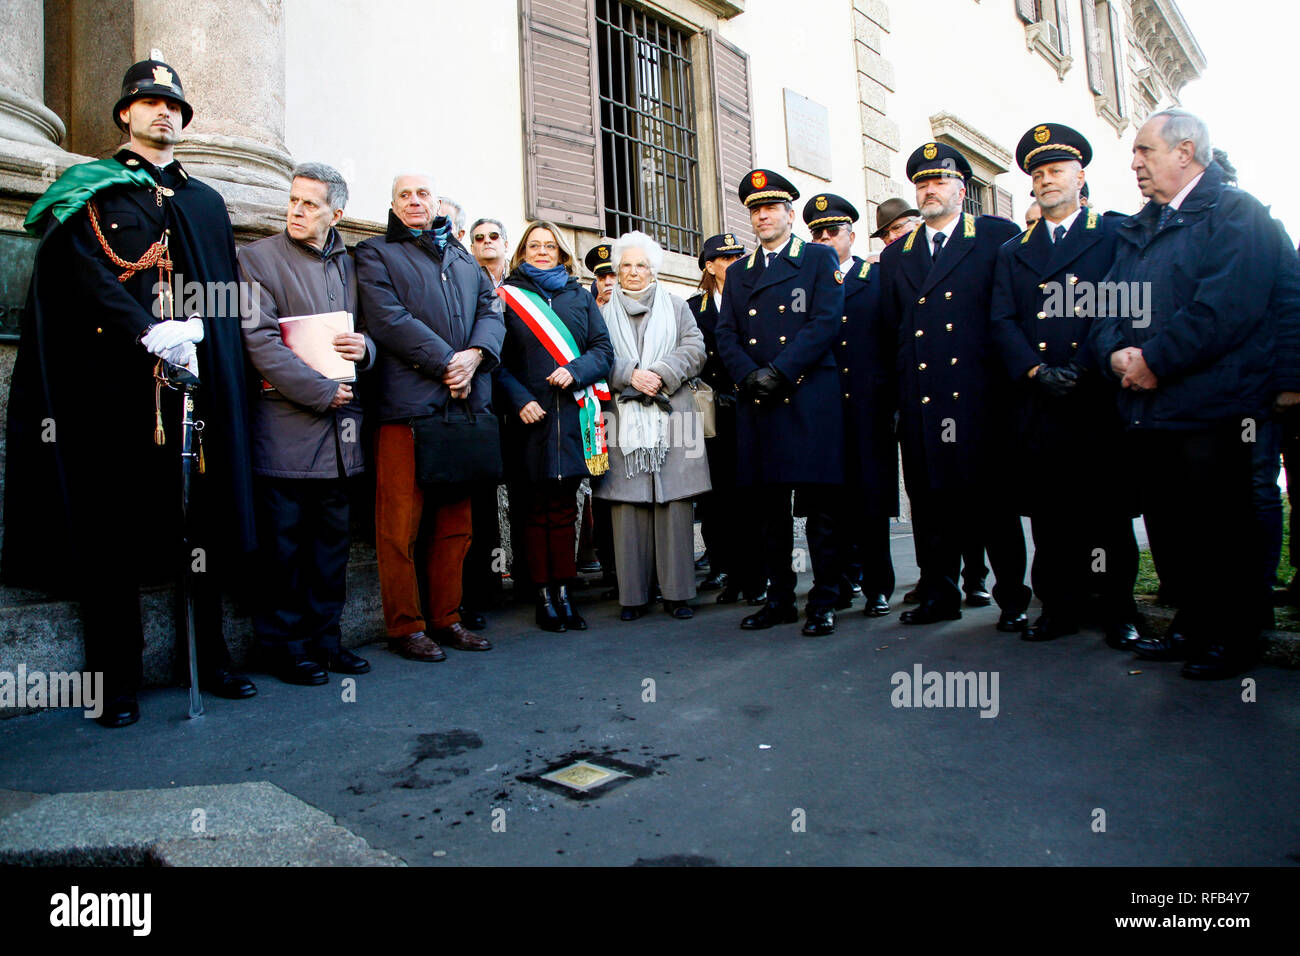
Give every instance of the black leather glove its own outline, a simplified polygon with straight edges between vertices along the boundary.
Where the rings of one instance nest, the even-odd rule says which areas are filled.
[[[1076,387],[1079,377],[1078,364],[1072,362],[1064,366],[1054,366],[1042,365],[1032,380],[1049,395],[1054,398],[1062,398],[1066,396]]]
[[[788,381],[785,376],[769,364],[753,371],[747,375],[741,384],[743,390],[752,398],[762,399],[774,396],[785,387]]]

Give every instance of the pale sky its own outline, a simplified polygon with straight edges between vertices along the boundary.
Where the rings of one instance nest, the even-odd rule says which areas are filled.
[[[1289,106],[1296,94],[1300,5],[1290,0],[1238,0],[1226,5],[1220,0],[1177,0],[1178,6],[1205,55],[1207,65],[1202,78],[1187,84],[1181,94],[1182,106],[1200,115],[1208,124],[1212,145],[1225,149],[1240,176],[1240,187],[1271,207],[1274,216],[1282,220],[1294,243],[1300,240],[1300,194],[1285,187],[1286,177],[1278,172],[1300,160],[1300,134]]]

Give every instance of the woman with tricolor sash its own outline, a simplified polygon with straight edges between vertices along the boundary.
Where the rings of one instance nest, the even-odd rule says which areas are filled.
[[[646,233],[630,232],[615,241],[611,256],[618,282],[603,311],[615,354],[609,380],[615,398],[609,417],[609,472],[593,489],[593,494],[612,502],[611,519],[622,621],[641,617],[649,603],[653,576],[657,575],[666,611],[680,620],[694,616],[688,601],[695,596],[693,497],[711,490],[702,422],[688,381],[699,375],[706,362],[705,340],[687,304],[656,280],[664,258],[664,249]]]
[[[602,407],[610,398],[605,380],[614,358],[606,327],[595,301],[573,275],[574,257],[556,225],[540,220],[527,226],[515,250],[510,272],[497,291],[504,305],[506,332],[500,367],[495,371],[499,398],[507,413],[503,439],[512,510],[523,508],[523,539],[528,576],[536,592],[536,622],[542,629],[557,632],[588,627],[571,603],[567,587],[576,577],[577,490],[582,478],[603,474],[608,466]]]

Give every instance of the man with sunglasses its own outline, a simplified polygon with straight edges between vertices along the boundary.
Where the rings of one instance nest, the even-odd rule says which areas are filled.
[[[469,231],[471,239],[471,251],[475,259],[489,277],[493,289],[500,285],[508,271],[508,242],[506,230],[500,221],[489,218],[480,218],[474,222]]]
[[[825,193],[811,197],[802,212],[814,242],[833,249],[843,278],[845,306],[839,334],[833,342],[842,401],[845,453],[845,481],[841,494],[831,508],[809,512],[809,522],[829,521],[823,535],[832,540],[840,609],[851,606],[854,593],[861,591],[866,597],[865,614],[870,617],[887,616],[895,582],[889,543],[889,518],[898,514],[897,454],[893,424],[896,405],[895,346],[894,330],[881,314],[879,268],[851,254],[856,235],[852,227],[859,217],[856,208],[841,196]]]

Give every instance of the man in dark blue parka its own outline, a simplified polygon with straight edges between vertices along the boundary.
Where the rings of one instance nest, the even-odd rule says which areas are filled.
[[[1184,677],[1226,679],[1252,667],[1259,655],[1259,628],[1270,598],[1252,559],[1256,546],[1251,491],[1253,440],[1278,391],[1293,391],[1296,370],[1274,360],[1279,341],[1276,315],[1267,307],[1278,276],[1277,231],[1265,207],[1250,195],[1224,184],[1222,168],[1212,160],[1207,128],[1199,118],[1180,108],[1154,113],[1137,133],[1132,152],[1138,187],[1152,201],[1121,225],[1115,263],[1105,279],[1128,289],[1130,308],[1096,319],[1092,341],[1097,361],[1120,382],[1119,409],[1130,439],[1128,453],[1157,569],[1173,603],[1181,609],[1180,626],[1167,635],[1141,639],[1134,648],[1145,660],[1184,660]]]

